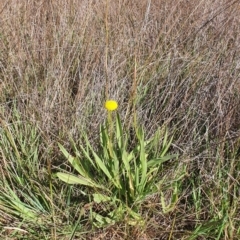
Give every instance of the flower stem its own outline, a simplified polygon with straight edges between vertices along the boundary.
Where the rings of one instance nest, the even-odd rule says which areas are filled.
[[[113,125],[112,116],[112,112],[110,111],[108,111],[108,122],[107,126],[108,125],[109,141],[109,148],[110,156],[113,157],[113,150],[112,146],[113,138]]]

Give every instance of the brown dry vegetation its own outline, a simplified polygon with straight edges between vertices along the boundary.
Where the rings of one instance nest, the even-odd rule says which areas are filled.
[[[165,124],[174,136],[172,151],[179,153],[179,164],[187,165],[189,176],[183,184],[178,206],[170,213],[164,215],[157,200],[152,200],[152,205],[155,210],[149,210],[150,219],[145,229],[130,228],[126,231],[121,225],[90,234],[88,239],[187,239],[199,223],[204,223],[218,216],[231,213],[221,212],[223,191],[223,181],[227,198],[231,198],[231,202],[240,202],[234,198],[239,197],[239,161],[240,87],[240,2],[235,0],[207,0],[195,1],[181,0],[177,1],[165,0],[118,1],[108,0],[48,0],[35,1],[31,0],[5,0],[0,4],[0,80],[1,118],[8,122],[12,122],[11,115],[14,103],[23,121],[28,120],[39,127],[43,140],[40,161],[44,165],[50,158],[53,170],[63,161],[57,147],[56,142],[60,141],[66,145],[69,136],[78,141],[80,129],[88,132],[93,142],[97,141],[99,124],[105,119],[106,114],[102,106],[106,98],[116,99],[119,103],[119,111],[123,120],[130,127],[133,107],[135,102],[139,121],[144,125],[147,136],[151,136],[159,126]],[[240,209],[236,203],[229,223],[220,239],[239,239]],[[197,219],[192,195],[194,186],[202,195]],[[169,174],[169,179],[174,178],[175,163],[164,170],[162,174]],[[220,182],[217,175],[224,168],[227,171]],[[203,236],[196,239],[218,239]],[[56,239],[66,239],[60,236]],[[231,205],[227,209],[232,210]]]

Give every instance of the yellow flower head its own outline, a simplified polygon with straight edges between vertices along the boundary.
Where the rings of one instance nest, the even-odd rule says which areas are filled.
[[[105,107],[108,111],[112,111],[117,109],[118,107],[118,103],[116,101],[112,100],[107,100],[105,103]]]

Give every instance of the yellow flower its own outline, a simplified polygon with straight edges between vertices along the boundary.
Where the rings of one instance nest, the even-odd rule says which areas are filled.
[[[118,103],[116,101],[112,100],[107,100],[105,103],[105,107],[108,111],[112,111],[117,109],[118,107]]]

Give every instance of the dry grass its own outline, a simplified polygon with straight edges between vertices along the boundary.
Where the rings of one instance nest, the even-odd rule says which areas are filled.
[[[125,123],[131,128],[131,119],[135,104],[139,120],[144,125],[147,135],[151,136],[159,126],[165,124],[175,136],[172,151],[180,153],[180,164],[186,164],[190,176],[182,184],[182,194],[177,207],[171,214],[162,215],[159,203],[153,203],[153,210],[149,210],[147,216],[151,219],[145,229],[125,229],[124,225],[112,227],[97,235],[97,239],[126,239],[126,233],[134,239],[186,239],[199,223],[207,221],[223,214],[231,216],[232,224],[240,223],[239,208],[236,204],[233,213],[221,213],[223,196],[230,198],[232,204],[238,201],[234,198],[240,194],[236,189],[239,185],[239,144],[240,64],[240,2],[235,0],[168,1],[146,0],[139,1],[81,0],[32,1],[10,0],[4,2],[0,8],[0,83],[2,118],[11,123],[11,113],[14,102],[23,119],[28,120],[38,126],[45,143],[41,150],[42,155],[41,160],[44,165],[50,159],[53,170],[60,161],[56,141],[66,142],[70,134],[77,142],[79,138],[79,130],[84,130],[91,136],[92,142],[96,141],[99,124],[103,121],[106,115],[102,106],[106,98],[112,98],[118,100],[120,107],[119,111]],[[237,225],[229,226],[225,228],[225,239],[237,239]],[[163,173],[174,177],[175,163],[165,169]],[[193,198],[193,192],[202,196],[198,203]],[[229,211],[234,208],[228,206]]]

